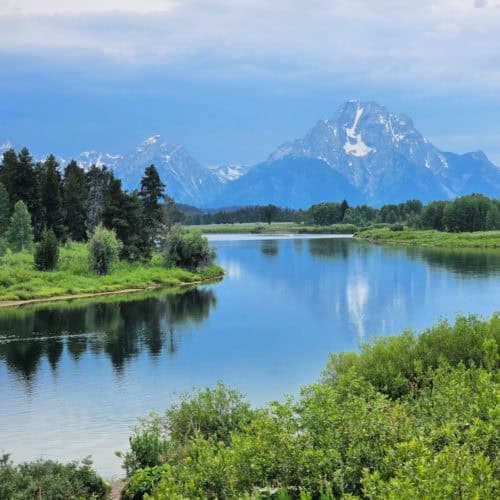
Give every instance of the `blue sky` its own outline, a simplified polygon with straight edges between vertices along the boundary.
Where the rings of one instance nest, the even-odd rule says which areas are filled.
[[[252,163],[265,159],[278,144],[304,134],[318,119],[330,117],[338,105],[346,99],[376,100],[394,111],[410,115],[420,131],[442,149],[458,152],[481,149],[500,166],[500,0],[421,0],[415,3],[390,0],[47,0],[1,0],[0,13],[0,141],[7,138],[40,153],[54,152],[66,155],[90,149],[124,153],[146,137],[158,133],[171,142],[184,144],[199,161],[208,164],[231,162]]]

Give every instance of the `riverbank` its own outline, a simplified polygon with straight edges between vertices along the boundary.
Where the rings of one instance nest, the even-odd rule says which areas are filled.
[[[198,284],[220,278],[224,275],[224,271],[219,265],[193,272],[176,268],[168,269],[163,266],[161,255],[155,254],[150,261],[133,263],[120,261],[108,276],[97,276],[88,269],[88,255],[86,245],[71,242],[61,248],[58,269],[54,271],[39,271],[34,268],[33,256],[29,253],[8,253],[0,258],[0,307],[13,306],[43,301],[63,300],[104,295],[128,293],[163,287],[174,287]]]
[[[351,224],[336,224],[328,226],[321,226],[305,225],[288,222],[278,222],[273,224],[257,223],[211,224],[206,225],[184,226],[189,230],[196,230],[200,231],[204,234],[242,234],[246,233],[259,234],[353,234],[359,229]]]
[[[407,228],[401,231],[393,231],[388,228],[380,228],[356,232],[354,238],[378,243],[404,245],[411,245],[456,248],[491,248],[495,249],[500,248],[500,231],[470,232],[472,233],[455,233],[441,232],[434,230],[416,230]]]

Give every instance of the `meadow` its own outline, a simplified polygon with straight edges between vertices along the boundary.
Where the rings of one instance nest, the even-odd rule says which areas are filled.
[[[15,253],[8,251],[0,258],[0,305],[21,301],[113,292],[185,285],[223,277],[224,270],[218,266],[213,266],[193,272],[178,268],[168,268],[164,266],[162,256],[156,252],[149,261],[129,262],[121,260],[114,266],[110,274],[103,276],[96,275],[89,267],[88,245],[82,243],[68,242],[61,246],[58,267],[53,271],[40,271],[35,268],[32,252],[21,252]]]

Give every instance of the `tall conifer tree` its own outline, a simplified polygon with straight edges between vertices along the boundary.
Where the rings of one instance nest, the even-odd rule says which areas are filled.
[[[63,188],[63,209],[68,236],[75,241],[84,241],[86,238],[86,215],[85,204],[87,197],[87,190],[85,174],[84,170],[73,160],[67,166],[64,171]]]
[[[10,205],[9,196],[7,191],[4,185],[0,181],[0,237],[3,237],[5,234],[9,225],[10,219]]]
[[[63,238],[65,234],[64,221],[64,216],[62,208],[62,180],[57,161],[53,155],[49,155],[43,164],[42,169],[42,175],[40,187],[40,195],[41,203],[44,209],[44,220],[46,229],[52,229],[59,239]]]

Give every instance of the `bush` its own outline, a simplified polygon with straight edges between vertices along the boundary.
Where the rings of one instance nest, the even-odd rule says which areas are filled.
[[[57,266],[59,255],[59,248],[58,241],[52,229],[43,231],[40,243],[37,245],[34,258],[36,268],[41,271],[54,270]]]
[[[192,270],[212,265],[216,255],[215,250],[209,247],[207,239],[198,231],[190,231],[184,230],[179,227],[175,227],[166,233],[163,246],[164,262],[167,267],[179,267]]]
[[[107,275],[118,261],[123,244],[118,239],[114,230],[107,230],[102,225],[96,226],[96,228],[89,242],[89,257],[91,269],[99,275]]]
[[[175,403],[166,411],[164,416],[154,414],[143,420],[135,430],[130,439],[130,451],[124,455],[124,467],[129,476],[137,470],[161,464],[178,455],[185,455],[191,439],[199,435],[221,441],[228,442],[232,432],[241,428],[249,419],[251,413],[249,404],[243,400],[243,394],[220,383],[215,388],[200,390],[191,395],[187,394],[181,395],[179,402]]]
[[[64,464],[48,460],[41,460],[29,463],[24,463],[16,466],[9,459],[8,455],[4,455],[0,460],[0,499],[17,500],[35,499],[45,500],[88,499],[104,500],[108,498],[110,493],[110,487],[91,467],[91,460],[85,460],[80,464],[76,462]]]
[[[235,498],[264,499],[402,498],[494,498],[498,497],[500,461],[498,457],[499,438],[498,346],[500,327],[500,316],[496,315],[489,321],[459,317],[454,325],[443,322],[417,336],[408,331],[399,336],[378,339],[362,346],[361,352],[333,356],[324,380],[303,389],[298,401],[275,402],[260,410],[250,410],[239,397],[222,386],[213,391],[199,391],[192,397],[185,397],[160,419],[168,450],[160,465],[139,470],[131,477],[124,498],[193,499]]]

